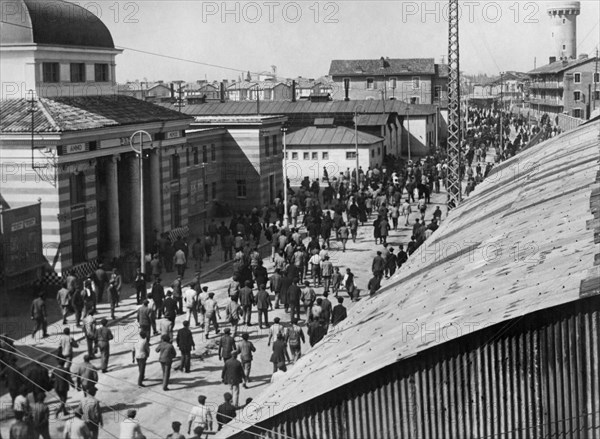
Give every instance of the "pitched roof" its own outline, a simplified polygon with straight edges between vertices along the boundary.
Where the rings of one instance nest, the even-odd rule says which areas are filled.
[[[362,299],[343,321],[286,373],[285,379],[269,386],[253,400],[254,411],[246,412],[246,418],[259,422],[339,388],[433,347],[508,320],[577,300],[586,295],[599,294],[599,267],[595,263],[600,252],[595,236],[600,228],[598,221],[599,180],[597,139],[600,121],[578,128],[524,151],[495,168],[492,175],[478,186],[476,193],[451,212],[438,229],[375,297]],[[229,437],[249,427],[247,421],[233,420],[216,437]],[[536,163],[535,167],[515,173],[506,172],[517,163]],[[273,410],[260,410],[267,402]]]
[[[114,49],[114,42],[108,29],[100,19],[87,9],[76,4],[60,0],[49,2],[45,0],[16,0],[13,5],[13,10],[18,13],[3,14],[2,29],[0,33],[0,44],[36,44],[58,46],[70,46]]]
[[[90,96],[72,97],[40,98],[35,106],[34,121],[34,132],[62,132],[83,130],[114,126],[163,121],[190,120],[190,117],[160,106],[128,96],[120,95],[110,96]],[[0,133],[22,133],[31,131],[31,124],[30,103],[25,99],[10,99],[0,101],[0,112],[2,116],[0,123]]]
[[[384,105],[381,100],[361,100],[341,101],[333,101],[321,102],[299,101],[295,102],[287,101],[260,101],[260,114],[283,114],[287,115],[300,114],[311,114],[330,115],[343,113],[352,115],[356,109],[361,114],[389,113],[393,112],[402,115],[416,116],[431,115],[436,114],[436,106],[427,104],[410,104],[397,100],[387,100]],[[237,115],[256,114],[257,106],[255,101],[230,101],[224,103],[216,102],[194,105],[189,105],[182,109],[183,113],[195,116]],[[173,104],[165,103],[160,105],[173,109],[178,108]]]
[[[288,147],[301,146],[320,146],[355,145],[355,140],[354,130],[350,128],[341,126],[335,127],[324,127],[310,126],[291,133],[286,136],[286,143]],[[381,137],[358,131],[357,141],[359,145],[370,145],[383,141]]]
[[[354,60],[332,60],[330,67],[329,74],[331,76],[348,75],[346,76],[382,75],[384,72],[386,76],[419,74],[434,75],[435,71],[434,58],[415,58],[413,59],[386,59],[390,66],[383,69],[382,64],[381,59]]]
[[[596,58],[594,56],[593,58],[575,59],[569,60],[565,62],[561,60],[542,66],[528,72],[527,75],[546,74],[554,74],[559,73],[577,66],[591,62],[595,62]]]

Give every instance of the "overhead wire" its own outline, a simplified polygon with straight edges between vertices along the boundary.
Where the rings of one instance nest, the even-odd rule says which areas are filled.
[[[5,360],[0,360],[0,362],[4,364],[4,365],[17,373],[28,381],[35,386],[40,389],[45,393],[48,391],[45,389],[25,375],[20,371],[4,361]],[[108,434],[117,439],[120,439],[116,435],[105,429],[103,426],[89,420],[85,422],[88,422],[94,425]]]
[[[29,360],[41,365],[49,370],[49,369],[55,367],[43,362],[35,359],[20,351],[19,353],[2,348],[0,348],[0,351],[13,354],[21,358]],[[173,396],[159,392],[151,388],[137,386],[137,387],[164,397],[170,398],[178,402],[182,402],[190,406],[195,407],[195,404],[184,400],[181,400]],[[140,396],[159,405],[171,408],[188,415],[189,412],[176,406],[153,399],[145,395]],[[248,424],[248,428],[252,427],[253,428],[264,431],[268,433],[273,433],[273,431],[256,425],[242,419],[237,418],[222,414],[221,415],[232,420],[237,419],[243,423]],[[32,348],[57,359],[62,360],[64,359],[55,354],[44,351],[34,346],[29,346]],[[112,389],[120,389],[119,387],[105,383],[101,383],[98,381],[87,379],[97,385],[105,386]],[[130,381],[110,375],[105,375],[118,381],[124,382],[130,385],[134,385]],[[78,374],[69,370],[68,373],[72,376],[78,377]],[[293,439],[291,436],[281,435],[280,436],[287,439]],[[87,370],[97,370],[94,368],[86,367]],[[7,339],[17,341],[9,337],[6,337]],[[262,436],[256,434],[257,438]],[[242,431],[245,431],[241,428],[238,428]],[[106,405],[112,409],[107,403]]]

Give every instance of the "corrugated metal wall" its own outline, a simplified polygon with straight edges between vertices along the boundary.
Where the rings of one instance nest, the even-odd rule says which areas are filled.
[[[600,438],[600,297],[596,296],[512,320],[460,338],[393,365],[268,420],[259,426],[273,430],[272,434],[259,433],[265,437],[276,438],[291,437],[300,439],[431,438]]]

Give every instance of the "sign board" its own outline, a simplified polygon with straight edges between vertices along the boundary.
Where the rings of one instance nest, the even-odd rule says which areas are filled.
[[[79,143],[75,144],[72,144],[63,146],[63,154],[69,154],[78,153],[82,152],[89,151],[89,144],[87,143]]]
[[[171,139],[180,138],[181,136],[181,131],[170,131],[166,133],[166,139]]]
[[[192,167],[188,169],[188,194],[189,192],[188,201],[189,216],[197,215],[203,212],[205,208],[204,199],[204,169],[201,167]]]
[[[45,262],[42,250],[41,216],[40,209],[40,203],[28,206],[2,211],[0,218],[2,234],[0,236],[0,241],[2,244],[0,248],[0,260],[2,260],[4,267],[4,275],[9,276],[14,275],[35,269]]]

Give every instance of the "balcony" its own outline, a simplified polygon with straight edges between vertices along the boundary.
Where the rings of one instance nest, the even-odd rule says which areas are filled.
[[[546,99],[538,98],[531,98],[527,101],[531,104],[540,105],[554,106],[561,107],[565,105],[561,99],[552,99],[544,98]]]
[[[548,81],[544,82],[531,82],[530,84],[530,88],[533,89],[563,89],[563,82],[553,81]]]

